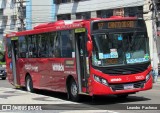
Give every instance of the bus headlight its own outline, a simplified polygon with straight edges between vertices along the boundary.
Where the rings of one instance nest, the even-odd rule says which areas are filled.
[[[98,76],[94,75],[94,77],[95,81],[96,81],[107,86],[108,86],[108,84],[107,80]]]
[[[148,75],[146,77],[146,82],[150,79],[151,73],[152,72],[148,73]]]
[[[100,77],[94,75],[94,78],[97,82],[101,82]]]

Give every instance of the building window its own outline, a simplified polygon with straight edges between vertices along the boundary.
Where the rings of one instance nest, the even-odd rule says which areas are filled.
[[[18,12],[20,16],[18,17],[21,18],[26,18],[26,6],[22,7],[18,7]]]
[[[71,15],[69,14],[64,14],[60,15],[57,15],[57,20],[71,20]]]
[[[74,2],[85,1],[87,0],[73,0]]]
[[[13,30],[15,28],[17,17],[16,15],[12,15],[11,17],[10,30]]]
[[[88,1],[86,0],[53,0],[53,3],[55,4],[68,3],[75,2],[84,1]]]
[[[85,12],[81,13],[77,13],[76,15],[76,19],[90,19],[91,17],[91,13],[89,12]]]
[[[16,21],[15,20],[11,20],[10,26],[10,30],[11,30],[15,29]]]
[[[10,8],[13,9],[15,6],[16,0],[11,0]]]
[[[130,16],[131,17],[132,16],[141,17],[142,19],[143,15],[143,7],[141,6],[137,6],[139,7],[130,7],[115,9],[103,10],[97,11],[97,17],[102,18],[108,18],[114,15],[120,16],[119,15],[127,17]]]
[[[3,9],[0,9],[0,16],[4,15],[3,14]]]
[[[157,30],[160,31],[160,22],[159,20],[156,24],[157,26]]]
[[[118,9],[114,9],[113,12],[113,16],[120,16],[124,17],[124,8],[116,8]]]
[[[71,0],[54,0],[55,5],[56,4],[67,3],[73,1]]]
[[[2,19],[2,28],[5,29],[7,25],[8,17],[9,16],[4,16],[3,14]]]
[[[103,10],[97,11],[97,17],[102,18],[108,18],[112,16],[113,16],[113,9],[108,9],[110,10]]]
[[[1,0],[2,2],[1,1],[1,6],[2,8],[6,8],[7,0]]]
[[[124,10],[124,15],[127,16],[132,16],[141,17],[142,19],[143,15],[143,7],[141,6],[137,6],[139,7],[128,7],[124,8],[125,12]]]

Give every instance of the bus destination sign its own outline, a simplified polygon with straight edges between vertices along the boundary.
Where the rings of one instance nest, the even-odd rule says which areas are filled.
[[[119,22],[108,22],[108,28],[133,28],[134,26],[134,21],[123,21]]]
[[[133,28],[137,25],[136,24],[135,25],[136,21],[106,21],[102,22],[97,22],[93,23],[93,30],[107,29],[111,29],[124,28]]]

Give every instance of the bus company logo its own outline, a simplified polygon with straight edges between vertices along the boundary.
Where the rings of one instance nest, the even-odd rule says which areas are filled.
[[[123,81],[122,80],[121,78],[113,78],[112,80],[111,78],[111,82]]]
[[[59,63],[55,64],[52,64],[52,67],[53,71],[64,71],[64,65],[63,65]]]
[[[26,70],[38,72],[38,66],[34,66],[30,64],[26,64],[25,67]]]
[[[135,76],[136,79],[139,80],[145,79],[146,78],[142,75],[138,76]]]
[[[79,27],[83,27],[82,26],[81,24],[68,24],[70,25],[58,26],[56,28],[57,30],[62,29],[67,29]]]

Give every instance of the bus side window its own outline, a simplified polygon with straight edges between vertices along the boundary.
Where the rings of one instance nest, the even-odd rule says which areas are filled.
[[[9,38],[7,38],[7,48],[8,54],[8,58],[11,58],[11,39]]]
[[[19,58],[26,58],[27,54],[26,56],[27,50],[27,41],[25,37],[24,36],[20,36],[22,37],[19,37]]]
[[[48,33],[42,33],[44,34],[40,34],[38,40],[39,38],[38,45],[38,57],[45,58],[49,57],[49,51],[48,38]]]
[[[28,50],[27,57],[29,57],[30,59],[31,55],[31,36],[27,36],[27,41],[28,47],[27,45],[28,48]]]
[[[37,50],[37,43],[36,36],[35,34],[32,38],[32,51],[31,49],[32,53],[32,56],[33,58],[37,58],[38,57]]]
[[[72,32],[68,30],[69,31],[62,31],[61,39],[62,51],[62,57],[67,58],[72,58],[72,54],[73,48],[72,43],[73,39],[72,35],[73,36]]]
[[[49,47],[49,57],[55,57],[55,52],[54,54],[55,50],[54,44],[54,40],[56,37],[56,33],[54,32],[52,33],[50,33],[49,36],[49,41],[48,39]]]
[[[61,45],[60,38],[60,34],[58,33],[57,37],[55,39],[55,44],[54,42],[55,46],[55,49],[54,54],[55,52],[55,57],[56,57],[60,58],[61,56]]]

